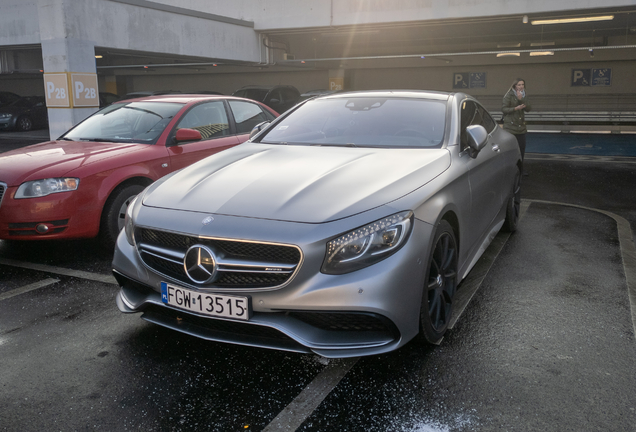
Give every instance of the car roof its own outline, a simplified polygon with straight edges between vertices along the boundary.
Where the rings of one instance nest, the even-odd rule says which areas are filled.
[[[390,97],[428,99],[443,100],[447,100],[454,95],[460,94],[458,93],[454,93],[437,91],[417,90],[371,90],[367,91],[357,91],[337,93],[321,96],[316,99],[324,99],[345,98],[354,96],[359,97]]]

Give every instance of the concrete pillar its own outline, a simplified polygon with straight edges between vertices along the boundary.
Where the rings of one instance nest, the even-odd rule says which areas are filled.
[[[345,87],[345,69],[329,69],[329,77],[328,90],[347,90]]]
[[[38,13],[45,81],[45,95],[47,99],[50,135],[51,139],[55,139],[79,122],[93,113],[98,109],[98,97],[92,98],[98,94],[94,44],[91,40],[73,38],[72,32],[67,25],[67,19],[74,16],[72,10],[75,2],[64,0],[42,0],[38,5]],[[84,96],[84,89],[88,90],[87,86],[74,80],[87,79],[90,83],[94,75],[95,84],[85,95],[91,99],[77,99]],[[57,88],[52,84],[47,82],[47,76],[54,76],[60,85],[66,80],[67,84],[66,89]],[[57,106],[52,98],[56,96],[60,102]],[[64,95],[68,98],[66,103],[59,97]]]

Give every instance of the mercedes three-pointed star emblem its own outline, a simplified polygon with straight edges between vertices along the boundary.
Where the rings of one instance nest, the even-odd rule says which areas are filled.
[[[216,258],[212,250],[206,246],[198,244],[189,248],[186,253],[184,259],[184,269],[189,278],[194,282],[199,284],[203,284],[212,282],[216,276],[217,270]]]

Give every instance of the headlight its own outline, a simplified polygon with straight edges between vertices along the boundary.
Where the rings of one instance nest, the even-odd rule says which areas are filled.
[[[9,118],[13,115],[12,114],[6,113],[0,113],[0,118]]]
[[[24,183],[19,187],[15,195],[15,199],[26,198],[40,197],[55,193],[77,190],[80,180],[79,178],[48,178]]]
[[[136,200],[139,195],[136,196],[129,204],[126,210],[124,227],[125,233],[127,240],[130,245],[135,246],[134,233],[134,224],[133,220],[132,213]]]
[[[406,242],[411,230],[413,213],[409,211],[404,211],[377,221],[348,233],[328,242],[326,254],[321,271],[327,274],[342,274],[354,271],[374,264],[388,257],[394,253]]]

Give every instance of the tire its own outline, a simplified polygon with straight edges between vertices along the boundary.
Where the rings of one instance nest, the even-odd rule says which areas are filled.
[[[108,199],[103,209],[100,227],[100,239],[102,243],[106,248],[113,249],[118,235],[124,225],[125,214],[128,206],[134,197],[144,190],[144,186],[134,184],[117,188]]]
[[[19,117],[16,123],[16,129],[19,131],[30,131],[33,127],[33,123],[31,119],[27,116],[23,116]]]
[[[513,184],[512,193],[506,205],[506,217],[502,229],[506,232],[512,233],[516,231],[520,214],[520,204],[521,200],[520,196],[521,178],[521,174],[519,170],[517,170]]]
[[[442,219],[436,230],[432,249],[429,255],[429,261],[427,267],[420,314],[420,328],[422,336],[425,342],[432,344],[438,343],[447,331],[452,315],[452,305],[457,286],[458,249],[455,234],[450,224]]]

